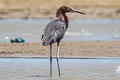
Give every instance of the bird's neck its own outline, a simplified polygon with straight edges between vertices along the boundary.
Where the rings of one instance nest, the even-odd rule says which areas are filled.
[[[66,30],[68,27],[68,23],[69,25],[68,20],[68,18],[65,13],[61,11],[57,11],[56,16],[58,18],[63,21],[66,25],[65,28]]]

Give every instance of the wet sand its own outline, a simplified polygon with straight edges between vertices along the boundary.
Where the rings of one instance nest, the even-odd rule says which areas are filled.
[[[58,77],[57,68],[56,60],[54,58],[53,63],[53,77],[49,77],[49,59],[31,58],[0,58],[0,80],[119,80],[120,78],[120,58],[114,59],[111,58],[107,59],[60,59],[61,71],[61,77]]]
[[[113,57],[117,56],[118,58],[120,55],[120,41],[79,41],[73,42],[75,41],[70,41],[66,42],[62,41],[60,45],[60,56],[73,56],[77,57],[81,56],[82,57],[86,56],[91,57],[104,56]],[[21,44],[17,43],[18,44],[14,43],[16,44],[8,43],[0,43],[0,56],[3,57],[17,57],[32,56],[36,57],[45,56],[49,56],[49,46],[45,47],[47,46],[42,46],[41,42],[39,43],[25,43]],[[55,56],[56,50],[56,44],[54,44],[53,47],[53,56]]]

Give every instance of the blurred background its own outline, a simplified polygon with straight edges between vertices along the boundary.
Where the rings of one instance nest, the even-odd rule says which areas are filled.
[[[53,18],[55,17],[56,9],[61,6],[64,5],[72,7],[76,9],[81,10],[87,13],[87,16],[81,16],[73,14],[69,14],[72,15],[70,18],[75,18],[73,17],[78,18],[105,18],[116,19],[120,19],[120,0],[0,0],[0,18],[3,19],[10,18],[8,19],[19,18],[17,19],[22,18],[22,19],[33,18],[44,18],[42,19],[47,18],[47,19],[49,18]]]
[[[67,14],[70,19],[70,23],[69,27],[70,27],[66,33],[66,38],[65,36],[64,40],[74,41],[87,40],[85,41],[92,40],[120,40],[120,0],[0,0],[0,42],[8,42],[12,39],[17,37],[21,37],[25,39],[28,42],[39,42],[45,26],[46,26],[48,22],[55,18],[56,11],[60,6],[65,5],[76,9],[82,11],[86,13],[86,15],[82,15],[69,13]]]

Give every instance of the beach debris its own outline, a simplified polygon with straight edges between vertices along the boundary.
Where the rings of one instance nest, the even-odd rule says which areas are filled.
[[[17,38],[13,38],[9,41],[12,43],[24,43],[26,41],[22,38],[18,37]]]
[[[10,38],[7,36],[5,36],[5,40],[8,40]]]

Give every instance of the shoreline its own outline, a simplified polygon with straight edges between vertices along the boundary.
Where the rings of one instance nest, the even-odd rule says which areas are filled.
[[[108,56],[93,56],[95,57],[91,56],[59,56],[59,59],[84,59],[82,60],[87,59],[92,59],[90,60],[95,59],[120,59],[119,55],[117,58],[116,56],[114,57],[110,56],[112,57]],[[9,57],[5,56],[0,56],[0,59],[50,59],[50,57],[48,56],[7,56]],[[56,59],[56,56],[52,56],[53,59]]]

